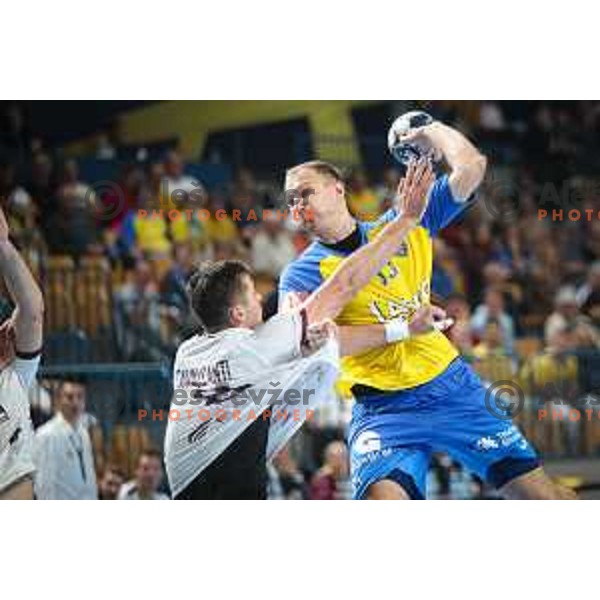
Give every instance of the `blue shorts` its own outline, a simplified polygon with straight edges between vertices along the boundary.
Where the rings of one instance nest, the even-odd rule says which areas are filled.
[[[415,388],[375,396],[359,397],[355,403],[349,434],[353,491],[353,498],[363,498],[369,486],[383,479],[390,479],[399,483],[412,499],[425,499],[425,482],[432,452],[445,452],[467,469],[495,488],[500,488],[511,480],[540,466],[540,461],[535,451],[512,422],[492,415],[485,406],[486,390],[478,376],[462,358],[456,358],[443,373],[431,381]]]

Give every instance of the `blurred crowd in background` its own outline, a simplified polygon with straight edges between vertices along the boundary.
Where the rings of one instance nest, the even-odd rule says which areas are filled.
[[[600,345],[600,156],[596,149],[600,138],[600,102],[509,103],[483,102],[468,116],[444,105],[430,105],[433,113],[468,135],[489,156],[490,170],[477,202],[434,241],[433,297],[456,321],[448,335],[466,356],[477,362],[491,356],[510,358],[516,371],[529,368],[539,352],[557,354],[572,350],[595,350]],[[125,322],[160,339],[160,354],[167,356],[194,327],[186,302],[185,283],[196,261],[241,258],[253,266],[265,299],[265,315],[272,315],[277,304],[273,294],[280,271],[312,241],[288,219],[245,220],[251,210],[282,209],[283,172],[260,177],[242,165],[234,165],[232,179],[212,190],[188,174],[186,159],[174,147],[153,161],[141,147],[130,162],[121,165],[119,178],[108,191],[81,177],[77,159],[48,144],[29,129],[18,104],[5,106],[0,133],[0,199],[9,217],[14,240],[38,269],[51,256],[68,256],[77,264],[86,256],[107,260],[113,273],[112,300],[116,339],[127,362],[159,359],[145,336],[124,336]],[[272,497],[347,497],[347,450],[343,441],[350,410],[342,404],[323,416],[318,434],[305,436],[315,444],[308,467],[294,456],[293,447],[278,458],[272,469]],[[378,172],[347,164],[348,205],[354,214],[365,220],[375,219],[392,205],[402,170],[390,163]],[[431,467],[432,493],[440,497],[481,497],[487,492],[443,456]],[[152,210],[173,208],[172,191],[198,192],[194,208],[207,208],[211,218],[173,219]],[[100,161],[118,160],[121,147],[117,136],[108,131],[98,135],[94,158]],[[100,481],[104,483],[125,478],[115,466],[106,468]],[[143,470],[142,461],[152,462],[153,456],[142,455],[136,473]],[[580,211],[580,219],[568,218],[572,208]],[[243,215],[239,222],[230,218],[234,209]],[[226,218],[216,217],[220,208],[226,211]],[[550,215],[541,219],[540,207]]]

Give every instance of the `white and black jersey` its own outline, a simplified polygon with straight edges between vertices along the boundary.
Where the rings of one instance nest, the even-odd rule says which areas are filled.
[[[0,371],[0,494],[22,479],[33,474],[35,469],[32,458],[32,444],[33,432],[30,416],[29,389],[35,378],[40,362],[40,352],[28,354],[18,354],[15,360]]]
[[[334,339],[311,356],[302,357],[302,348],[306,333],[306,317],[304,310],[279,315],[253,330],[241,328],[229,328],[218,333],[195,336],[183,343],[178,350],[174,366],[174,389],[165,441],[165,457],[166,469],[173,496],[177,498],[263,498],[266,494],[266,460],[282,447],[331,388],[338,374],[339,352]]]

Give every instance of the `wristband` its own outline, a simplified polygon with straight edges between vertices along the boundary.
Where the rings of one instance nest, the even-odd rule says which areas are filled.
[[[452,318],[445,318],[445,319],[434,321],[433,324],[434,329],[435,329],[442,332],[454,325],[455,320]]]
[[[386,343],[392,343],[404,340],[410,337],[409,325],[407,321],[403,319],[395,319],[384,324],[384,327]]]

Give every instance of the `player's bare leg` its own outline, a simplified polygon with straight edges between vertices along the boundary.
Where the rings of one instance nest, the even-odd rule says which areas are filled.
[[[27,477],[10,486],[10,487],[0,494],[0,500],[33,500],[33,483],[31,477]]]
[[[399,484],[392,480],[384,479],[373,484],[367,489],[366,499],[371,500],[410,500],[409,496]]]
[[[556,483],[546,474],[542,468],[537,469],[518,477],[506,484],[500,491],[505,498],[512,499],[543,500],[572,500],[577,499],[576,493],[572,490]]]

